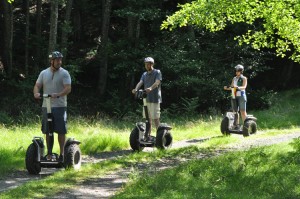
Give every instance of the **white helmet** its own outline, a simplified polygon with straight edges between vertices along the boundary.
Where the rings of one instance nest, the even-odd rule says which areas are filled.
[[[146,57],[144,60],[145,64],[147,62],[154,64],[154,59],[151,57]]]
[[[235,70],[238,71],[243,72],[244,70],[244,66],[243,66],[239,64],[235,66]]]

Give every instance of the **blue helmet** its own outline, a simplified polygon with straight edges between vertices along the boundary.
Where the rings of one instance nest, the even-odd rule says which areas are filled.
[[[61,54],[59,51],[53,51],[49,56],[50,60],[51,59],[63,58],[62,52]]]

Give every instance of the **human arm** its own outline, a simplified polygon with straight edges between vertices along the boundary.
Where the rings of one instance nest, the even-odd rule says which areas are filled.
[[[237,90],[245,90],[247,86],[247,79],[245,76],[243,79],[243,85],[241,86],[236,87],[239,89]]]
[[[37,99],[41,99],[40,90],[42,88],[42,84],[38,83],[37,81],[33,89],[34,98]]]
[[[132,91],[133,94],[135,94],[139,88],[143,85],[143,81],[141,79],[138,84],[136,86]]]
[[[51,94],[52,98],[62,97],[68,95],[71,91],[71,84],[72,82],[71,77],[68,71],[65,70],[64,73],[63,80],[62,78],[63,86],[63,90],[57,93],[53,93]]]
[[[152,90],[156,88],[160,85],[161,81],[157,79],[149,88],[146,88],[146,92],[148,93],[152,91]]]
[[[71,84],[64,84],[64,88],[61,92],[57,93],[53,93],[51,94],[52,98],[62,97],[68,95],[71,91]]]
[[[234,86],[234,81],[233,78],[230,86],[224,86],[224,90],[230,90],[232,89],[230,88]]]

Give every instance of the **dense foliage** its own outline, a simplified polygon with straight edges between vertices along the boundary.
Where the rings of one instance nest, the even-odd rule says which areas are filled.
[[[300,2],[297,0],[270,0],[266,1],[256,0],[212,0],[208,1],[204,0],[198,0],[180,6],[181,9],[171,16],[168,17],[166,21],[163,21],[162,28],[168,28],[171,30],[175,27],[181,27],[190,24],[205,28],[211,31],[218,31],[224,29],[229,24],[244,23],[248,24],[247,31],[240,36],[235,37],[241,43],[251,44],[253,48],[257,49],[266,48],[276,48],[276,55],[283,57],[287,55],[292,59],[300,63],[300,34],[298,30],[300,26]]]
[[[170,31],[160,30],[163,20],[178,9],[177,4],[185,4],[186,0],[168,1],[155,0],[153,1],[135,0],[117,1],[73,0],[69,21],[66,14],[70,0],[59,1],[58,10],[57,42],[54,48],[64,52],[64,67],[70,71],[73,81],[72,92],[69,97],[69,109],[71,114],[94,115],[105,113],[115,117],[122,118],[139,110],[142,103],[134,101],[130,91],[138,81],[144,69],[143,58],[151,55],[155,60],[155,68],[162,70],[163,80],[162,86],[163,98],[162,110],[171,115],[180,112],[187,114],[220,113],[229,107],[228,93],[223,91],[223,86],[229,84],[234,74],[233,66],[239,63],[245,66],[245,74],[249,79],[248,91],[250,104],[252,96],[256,96],[254,108],[268,108],[270,102],[267,95],[261,96],[261,89],[265,89],[269,92],[273,89],[297,87],[300,83],[296,75],[299,70],[298,64],[284,59],[279,60],[274,56],[276,52],[263,49],[259,51],[252,48],[248,42],[240,43],[234,39],[239,35],[244,35],[253,27],[246,23],[227,23],[222,27],[222,31],[210,32],[198,27],[188,26]],[[32,114],[39,114],[39,102],[35,103],[32,96],[32,89],[39,72],[48,66],[47,58],[49,41],[49,32],[51,7],[49,1],[27,1],[29,6],[25,6],[25,1],[16,0],[7,6],[5,1],[1,1],[0,12],[7,13],[0,18],[0,56],[3,68],[0,85],[2,122],[12,122],[11,116],[16,120],[22,121],[32,118]],[[8,27],[13,27],[11,52],[7,41]],[[245,9],[238,1],[230,1],[234,6]],[[37,2],[41,2],[40,22]],[[13,26],[9,26],[9,16],[13,17]],[[256,19],[257,28],[265,24]],[[278,81],[285,73],[287,77],[282,81]],[[28,36],[23,34],[27,27],[29,32]],[[249,36],[249,42],[253,44]]]

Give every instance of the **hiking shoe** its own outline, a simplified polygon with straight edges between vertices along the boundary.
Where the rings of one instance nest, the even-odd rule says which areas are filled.
[[[64,156],[62,155],[60,155],[58,159],[58,162],[64,162]]]

